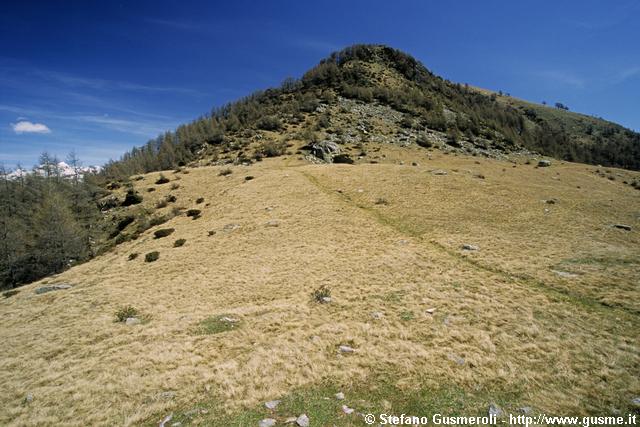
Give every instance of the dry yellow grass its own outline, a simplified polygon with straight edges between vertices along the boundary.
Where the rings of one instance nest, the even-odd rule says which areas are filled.
[[[165,414],[214,397],[224,403],[218,411],[237,411],[328,380],[345,386],[384,371],[402,388],[437,386],[450,383],[465,389],[491,388],[520,390],[527,405],[549,412],[579,414],[622,408],[640,392],[639,314],[640,252],[640,191],[593,175],[591,166],[555,163],[550,169],[470,157],[436,154],[428,161],[425,151],[385,147],[386,165],[308,165],[294,158],[269,160],[249,167],[237,166],[229,177],[217,176],[221,168],[205,166],[180,175],[177,206],[202,209],[202,218],[177,217],[104,255],[57,276],[22,288],[19,294],[1,301],[0,416],[1,425],[132,425],[158,420]],[[197,333],[199,321],[224,313],[242,320],[239,328],[210,336]],[[130,327],[114,321],[114,312],[125,304],[137,307],[149,322]],[[332,304],[315,304],[309,294],[322,284],[332,288]],[[37,295],[33,291],[44,282],[74,284],[73,289]],[[169,192],[169,183],[144,196],[149,207]],[[171,237],[153,240],[154,229],[175,227]],[[357,350],[351,356],[338,355],[337,346],[348,343]],[[134,184],[142,189],[153,185],[157,172]],[[159,250],[160,260],[145,264],[144,253]],[[610,227],[617,222],[634,226],[630,233]],[[462,252],[462,243],[478,244],[480,251]],[[430,174],[436,167],[449,170],[445,177]],[[574,278],[562,278],[552,270],[576,273]],[[173,248],[174,239],[186,238],[185,246]],[[225,232],[226,224],[239,224],[240,228]],[[372,319],[371,312],[384,312],[383,319]],[[133,251],[142,255],[128,262]],[[171,400],[161,393],[175,391]],[[388,206],[374,203],[384,197]],[[542,200],[558,199],[552,206]],[[29,392],[34,401],[23,402]],[[276,219],[278,227],[266,225]]]

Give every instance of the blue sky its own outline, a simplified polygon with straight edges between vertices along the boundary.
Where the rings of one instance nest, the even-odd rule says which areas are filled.
[[[563,102],[573,110],[602,117],[640,131],[640,1],[440,1],[268,1],[264,2],[170,1],[87,1],[5,2],[0,13],[0,162],[12,168],[19,163],[30,167],[45,150],[64,158],[73,148],[86,164],[100,164],[161,133],[255,90],[277,85],[287,76],[298,77],[332,51],[357,43],[383,43],[410,53],[436,73],[451,80],[505,92],[532,101]]]

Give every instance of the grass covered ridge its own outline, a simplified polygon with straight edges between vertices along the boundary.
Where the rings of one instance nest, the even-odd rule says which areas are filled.
[[[220,177],[221,167],[189,168],[175,191],[162,185],[140,203],[150,208],[172,191],[184,212],[163,224],[189,243],[174,250],[174,239],[154,239],[153,229],[55,277],[55,283],[70,283],[73,288],[37,295],[34,291],[42,282],[24,286],[16,296],[0,299],[3,321],[0,339],[5,344],[0,361],[0,425],[136,425],[157,423],[171,412],[179,420],[208,425],[251,425],[268,414],[263,402],[283,399],[275,414],[279,421],[303,412],[322,424],[359,425],[340,412],[341,403],[323,400],[342,390],[351,409],[428,412],[448,401],[452,412],[485,414],[491,402],[509,411],[525,405],[544,413],[584,415],[631,411],[630,400],[640,394],[640,364],[637,267],[640,244],[637,189],[596,175],[594,166],[555,162],[547,169],[514,157],[516,163],[431,152],[420,147],[371,146],[371,156],[380,164],[310,165],[294,157],[266,159],[250,166],[233,166],[234,173]],[[196,332],[204,320],[223,314],[241,320],[240,327],[209,334]],[[130,304],[150,319],[131,328],[114,322],[114,312]],[[318,304],[310,295],[324,284],[331,290],[331,302]],[[196,205],[203,211],[196,222],[185,214],[200,197],[216,203]],[[137,190],[153,186],[158,174],[149,174],[134,183]],[[159,261],[144,263],[142,255],[158,251]],[[190,418],[184,414],[196,407],[209,411]],[[616,223],[630,224],[630,232],[612,227]],[[476,245],[477,251],[463,251],[462,244]],[[559,276],[554,270],[577,274],[570,278]],[[354,352],[340,353],[339,346],[349,346]],[[433,169],[445,169],[448,175],[434,175]],[[139,253],[141,259],[128,261],[131,253]],[[25,395],[33,394],[33,402],[25,404]]]

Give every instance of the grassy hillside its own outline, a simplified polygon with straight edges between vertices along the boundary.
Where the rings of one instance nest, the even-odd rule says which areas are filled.
[[[557,162],[544,169],[525,163],[529,156],[511,158],[512,162],[373,141],[366,146],[367,155],[353,165],[313,165],[302,155],[286,155],[247,165],[208,166],[163,172],[170,182],[157,184],[160,173],[153,172],[131,181],[134,190],[145,197],[140,204],[109,211],[122,216],[142,208],[169,220],[146,230],[135,221],[122,227],[122,242],[111,251],[63,273],[23,287],[0,299],[2,355],[0,361],[0,425],[156,425],[170,414],[183,425],[254,426],[265,417],[283,421],[306,412],[313,425],[364,426],[360,413],[431,414],[437,411],[458,415],[486,414],[491,403],[514,415],[527,406],[533,413],[571,415],[637,413],[632,400],[640,395],[639,303],[640,241],[640,193],[624,183],[639,179],[636,172]],[[140,324],[116,322],[116,313],[133,306]],[[318,303],[311,295],[323,285],[331,289],[331,303]],[[52,284],[69,284],[73,287],[37,295],[35,289]],[[283,400],[274,411],[264,408],[264,401]],[[154,238],[159,229],[175,229],[166,237]],[[158,251],[158,260],[145,262],[145,255]],[[477,246],[477,250],[462,250],[464,244]],[[340,346],[349,346],[354,352],[340,352]],[[345,400],[334,399],[337,392],[344,392]],[[124,187],[113,192],[124,198]],[[341,405],[356,410],[347,415]]]
[[[450,150],[489,157],[494,157],[524,150],[571,161],[640,170],[640,135],[618,125],[599,119],[529,103],[448,81],[432,73],[423,65],[407,54],[385,46],[371,45],[356,45],[335,53],[323,60],[299,79],[286,79],[281,86],[252,94],[165,134],[124,155],[121,160],[108,165],[105,173],[108,178],[123,179],[134,174],[173,168],[178,166],[206,162],[216,164],[228,162],[245,163],[267,156],[276,156],[284,153],[283,147],[292,139],[300,139],[309,144],[328,138],[340,144],[379,142],[373,118],[387,122],[385,142],[404,145],[418,144],[436,135]],[[378,111],[377,116],[344,123],[344,99]],[[343,121],[341,126],[335,125],[334,120]]]

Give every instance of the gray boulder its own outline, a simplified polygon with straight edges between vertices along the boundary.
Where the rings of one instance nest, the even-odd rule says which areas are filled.
[[[141,322],[142,321],[138,318],[134,317],[130,317],[125,320],[125,324],[129,326],[139,325]]]
[[[73,287],[72,286],[68,284],[56,284],[54,285],[44,286],[36,289],[35,292],[37,294],[41,294],[53,291],[69,289]]]
[[[551,162],[552,161],[543,159],[538,162],[538,166],[541,167],[549,167],[551,166]]]
[[[340,154],[340,147],[335,142],[329,141],[323,141],[315,143],[311,146],[311,154],[318,158],[323,160],[328,163],[332,162],[334,156]]]
[[[502,409],[495,404],[493,403],[489,406],[488,413],[489,415],[498,418],[496,417],[501,417],[503,413]]]
[[[305,414],[301,414],[296,420],[296,424],[300,427],[309,427],[310,423],[310,421],[307,415]]]
[[[631,231],[632,227],[628,225],[622,224],[615,224],[614,227],[620,229],[627,231]]]

